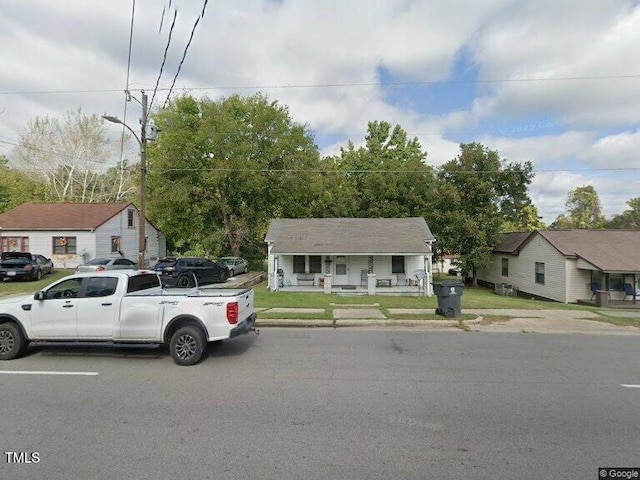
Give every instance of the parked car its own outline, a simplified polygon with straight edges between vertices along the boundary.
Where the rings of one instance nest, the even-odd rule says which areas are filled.
[[[76,267],[76,272],[86,272],[112,270],[129,270],[138,268],[136,263],[126,258],[117,257],[115,258],[96,258],[89,261],[85,264]]]
[[[43,275],[52,273],[54,269],[52,260],[42,255],[25,252],[2,252],[0,259],[0,279],[4,280],[13,279],[17,279],[40,280]]]
[[[153,269],[160,274],[161,281],[163,286],[192,287],[198,285],[217,283],[225,283],[229,277],[229,270],[224,266],[203,257],[182,257],[178,258],[168,257],[158,261]]]
[[[234,276],[240,273],[248,273],[249,270],[248,261],[240,257],[223,257],[218,259],[218,263],[224,266],[229,270],[230,276]]]

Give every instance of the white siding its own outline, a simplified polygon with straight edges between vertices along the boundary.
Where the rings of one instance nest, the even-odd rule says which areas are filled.
[[[506,283],[514,285],[519,291],[565,303],[575,300],[568,299],[567,292],[567,272],[568,266],[564,256],[544,238],[537,233],[532,240],[526,243],[519,255],[492,254],[491,264],[478,275],[479,279],[492,283]],[[545,279],[544,284],[536,284],[535,262],[543,263],[545,267]],[[501,275],[501,258],[509,258],[509,274],[507,278]]]
[[[579,299],[589,299],[592,295],[590,286],[591,278],[591,270],[577,269],[578,260],[569,258],[566,261],[566,273],[567,277],[566,282],[567,287],[566,294],[566,303],[575,303]]]
[[[125,209],[118,215],[101,225],[96,231],[96,244],[95,255],[89,258],[118,256],[120,255],[111,253],[111,236],[120,236],[121,240],[120,249],[124,257],[136,262],[138,261],[139,238],[138,223],[138,211],[135,209],[134,223],[134,227],[128,227],[128,209]],[[147,221],[145,222],[145,235],[147,239],[147,249],[145,253],[145,263],[152,267],[159,257],[166,255],[166,238]]]
[[[83,251],[91,252],[95,251],[95,244],[93,232],[87,231],[61,231],[52,230],[48,231],[11,231],[9,235],[6,231],[3,235],[15,237],[29,237],[29,249],[31,253],[43,255],[52,259],[54,263],[55,268],[74,268],[78,265],[84,262]],[[62,236],[76,238],[76,254],[58,255],[53,255],[53,238]]]

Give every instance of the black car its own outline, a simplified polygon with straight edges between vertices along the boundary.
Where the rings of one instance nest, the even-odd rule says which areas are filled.
[[[20,279],[35,280],[40,280],[43,275],[52,273],[54,269],[52,260],[42,255],[25,252],[3,252],[0,257],[0,280]]]
[[[229,270],[224,266],[218,264],[203,257],[167,257],[158,261],[153,269],[159,273],[163,286],[192,287],[198,285],[214,283],[225,283],[229,277]]]

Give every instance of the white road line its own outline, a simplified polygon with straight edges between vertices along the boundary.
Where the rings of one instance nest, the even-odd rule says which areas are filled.
[[[75,372],[67,371],[69,372],[61,371],[1,371],[0,369],[0,374],[11,375],[51,375],[74,376],[95,376],[99,375],[99,372]]]
[[[640,385],[626,384],[621,384],[622,387],[629,388],[640,388]]]

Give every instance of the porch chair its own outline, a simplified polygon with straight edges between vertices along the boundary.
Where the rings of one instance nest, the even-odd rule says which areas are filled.
[[[626,300],[626,297],[631,296],[633,301],[638,293],[630,283],[623,283],[623,288],[625,295],[623,298],[623,301]]]
[[[590,289],[592,293],[591,300],[595,297],[597,291],[600,290],[600,284],[597,282],[592,282],[590,285]]]

